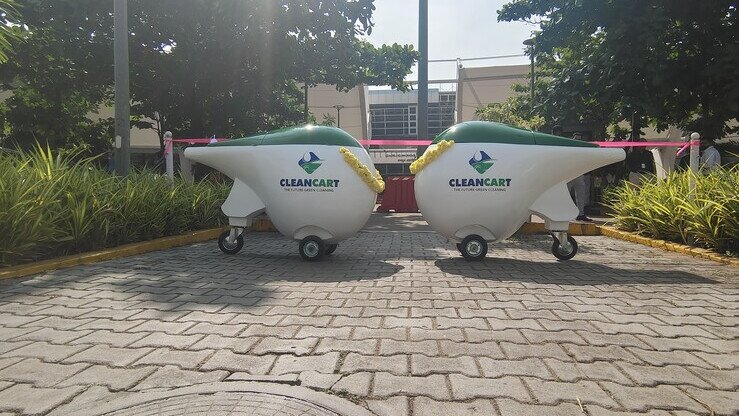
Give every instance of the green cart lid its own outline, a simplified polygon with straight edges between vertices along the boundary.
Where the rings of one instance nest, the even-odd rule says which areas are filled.
[[[316,145],[328,145],[350,147],[361,147],[358,141],[349,134],[343,130],[338,128],[325,126],[305,125],[285,128],[243,138],[214,143],[208,145],[213,147],[224,146],[250,146],[311,144]]]
[[[579,147],[600,147],[596,144],[522,129],[500,123],[480,121],[469,121],[452,126],[438,135],[432,143],[437,143],[442,140],[452,140],[456,143],[493,143],[552,146]]]

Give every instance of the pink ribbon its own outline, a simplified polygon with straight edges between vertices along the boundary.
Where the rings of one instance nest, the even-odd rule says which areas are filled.
[[[363,139],[358,142],[364,146],[375,145],[400,146],[428,146],[433,142],[430,140],[420,140],[398,139]]]
[[[642,142],[620,141],[599,141],[592,142],[604,148],[643,147],[655,148],[656,147],[678,147],[677,156],[681,154],[692,145],[699,145],[700,141],[676,142],[661,141],[657,142]],[[389,146],[409,146],[413,147],[430,145],[433,141],[429,140],[401,139],[363,139],[358,142],[364,146],[378,145]],[[184,143],[193,144],[212,143],[214,140],[219,142],[229,140],[225,138],[181,138],[177,139],[165,139],[165,155],[172,151],[173,143]]]
[[[692,144],[698,145],[700,141],[684,142],[669,142],[665,141],[655,142],[642,142],[620,141],[599,141],[592,142],[604,148],[642,147],[680,147],[677,153],[678,156],[688,148]],[[388,139],[364,139],[358,141],[364,146],[376,145],[395,146],[427,146],[431,144],[431,140]]]

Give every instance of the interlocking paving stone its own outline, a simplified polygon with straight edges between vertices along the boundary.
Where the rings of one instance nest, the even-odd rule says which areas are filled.
[[[682,392],[675,386],[662,385],[654,387],[645,387],[641,386],[637,387],[624,386],[613,383],[605,382],[601,385],[612,394],[614,399],[619,401],[628,411],[644,412],[653,409],[683,409],[698,413],[703,413],[707,410],[698,402]]]
[[[415,354],[411,356],[411,373],[416,376],[423,375],[453,373],[459,373],[473,377],[481,376],[473,357],[463,356],[451,358],[443,357],[430,357],[419,354]]]
[[[528,376],[537,377],[543,379],[552,379],[554,378],[543,362],[540,358],[531,358],[520,360],[508,360],[494,359],[486,357],[482,357],[478,358],[484,377],[497,378],[507,375],[520,376]],[[572,366],[572,363],[567,363],[567,365]]]
[[[297,376],[303,386],[321,389],[330,389],[342,376],[341,374],[325,373],[312,370],[302,372]]]
[[[129,368],[114,368],[101,365],[94,365],[66,379],[58,384],[59,386],[82,385],[103,385],[114,391],[129,389],[134,386],[140,381],[155,371],[156,367]]]
[[[229,349],[238,353],[246,353],[260,340],[256,338],[251,339],[234,337],[226,337],[218,335],[208,335],[186,348],[189,350],[218,349]]]
[[[739,411],[739,392],[735,391],[727,391],[705,390],[690,386],[686,386],[681,389],[686,392],[688,396],[692,398],[705,406],[709,407],[709,410],[717,414],[736,415]]]
[[[203,338],[205,337],[201,334],[187,335],[177,335],[162,333],[151,333],[141,338],[142,333],[131,334],[132,335],[136,335],[139,339],[131,344],[131,347],[168,347],[178,349],[183,349],[192,345]]]
[[[433,375],[422,377],[402,376],[398,376],[388,373],[380,372],[375,374],[373,393],[377,396],[384,397],[402,395],[418,396],[423,395],[439,400],[450,400],[450,394],[444,376],[440,375]]]
[[[255,356],[240,354],[227,350],[219,350],[202,365],[200,369],[207,370],[221,369],[225,370],[246,372],[252,374],[266,374],[274,362],[276,357],[272,355],[259,356]]]
[[[70,399],[83,390],[83,387],[52,388],[40,388],[32,386],[28,384],[17,384],[9,388],[0,391],[0,410],[18,411],[28,415],[44,414]]]
[[[564,362],[554,359],[544,359],[546,363],[560,381],[574,382],[579,380],[612,381],[622,384],[631,384],[631,380],[611,362],[603,361],[598,361],[591,363],[578,363]]]
[[[380,356],[361,355],[354,353],[349,353],[345,358],[341,367],[340,371],[347,373],[362,371],[383,372],[389,372],[398,375],[408,375],[408,356],[404,355]]]
[[[59,362],[72,355],[86,349],[91,347],[88,345],[61,345],[51,344],[44,342],[38,342],[29,344],[5,354],[6,356],[27,357],[37,358],[47,362]]]
[[[233,383],[242,380],[290,383],[353,394],[378,415],[436,414],[569,415],[597,415],[735,413],[739,383],[739,282],[735,268],[602,237],[578,237],[582,251],[570,262],[556,262],[548,252],[549,236],[520,237],[494,246],[496,255],[478,263],[461,260],[453,245],[434,233],[371,232],[343,242],[339,253],[320,263],[304,263],[295,254],[295,244],[275,234],[247,234],[243,253],[223,257],[212,242],[162,251],[20,279],[0,281],[0,412],[66,412],[68,404],[208,382]]]
[[[502,416],[520,416],[524,415],[529,416],[572,416],[584,414],[578,405],[569,403],[562,403],[555,406],[542,405],[524,404],[508,399],[495,399]]]
[[[0,370],[0,380],[4,380],[25,383],[31,383],[38,387],[51,387],[70,378],[74,375],[84,370],[89,365],[83,364],[67,364],[47,363],[31,357]]]
[[[408,398],[404,396],[394,396],[386,399],[374,400],[367,400],[367,405],[370,410],[378,416],[392,416],[409,414],[409,407]]]
[[[212,355],[213,351],[209,350],[195,351],[185,351],[173,350],[165,348],[159,348],[140,358],[134,365],[144,364],[151,365],[174,365],[184,369],[193,369],[199,366],[204,360]]]
[[[219,381],[225,379],[228,375],[228,371],[218,370],[206,372],[198,371],[183,370],[174,366],[168,365],[157,369],[157,370],[135,386],[135,390],[155,389],[181,387],[197,384]]]
[[[368,396],[370,391],[373,373],[367,372],[360,372],[342,376],[336,383],[332,385],[331,390],[338,392],[345,392],[362,397]]]
[[[541,404],[555,405],[563,401],[577,403],[578,401],[582,403],[596,404],[605,407],[618,407],[618,405],[597,383],[590,381],[566,382],[550,381],[546,381],[534,378],[525,378],[526,383],[537,400]]]
[[[282,355],[278,357],[276,362],[270,373],[278,375],[290,373],[297,373],[311,370],[327,372],[333,372],[339,361],[339,352],[331,352],[322,355],[306,356],[302,356]]]
[[[258,342],[252,350],[252,353],[257,355],[272,354],[282,354],[305,355],[310,353],[318,345],[318,338],[292,339],[284,339],[273,337],[267,337]]]
[[[418,397],[413,399],[413,404],[414,414],[433,416],[484,416],[497,414],[491,400],[479,399],[462,403],[437,401],[426,397]]]
[[[530,400],[530,395],[520,378],[507,376],[500,378],[471,378],[463,375],[453,374],[449,376],[453,396],[457,400],[466,400],[479,397],[509,397],[520,401],[525,402]]]

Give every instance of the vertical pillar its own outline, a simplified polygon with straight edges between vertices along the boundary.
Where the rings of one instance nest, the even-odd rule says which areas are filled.
[[[417,125],[417,139],[428,139],[428,0],[419,0],[419,20],[418,24],[419,32],[419,55],[418,70],[418,86]],[[416,153],[420,156],[425,151],[425,147],[419,146]]]
[[[304,84],[304,120],[306,124],[309,122],[309,116],[308,95],[308,85],[306,81]]]
[[[172,180],[174,179],[173,150],[172,135],[171,131],[164,132],[165,150],[165,156],[166,174],[169,179]]]
[[[692,132],[690,136],[690,164],[691,176],[689,179],[689,198],[695,198],[695,175],[697,175],[699,170],[699,146],[700,134],[696,132]]]
[[[129,86],[129,65],[128,42],[127,0],[114,0],[114,64],[115,100],[115,168],[118,175],[127,175],[130,167],[130,109]]]

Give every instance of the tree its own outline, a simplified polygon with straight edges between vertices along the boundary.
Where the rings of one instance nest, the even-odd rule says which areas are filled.
[[[480,120],[498,122],[530,130],[537,130],[543,126],[546,121],[543,117],[536,115],[531,115],[531,108],[529,96],[521,94],[513,96],[500,103],[494,103],[481,107],[476,110],[476,115]],[[520,91],[521,87],[513,86]]]
[[[19,36],[20,28],[13,24],[17,19],[18,14],[16,9],[14,0],[0,0],[0,63],[6,62],[8,58],[8,53],[11,49],[12,43],[17,40]]]
[[[690,0],[627,0],[621,1],[599,0],[513,0],[499,11],[499,20],[509,21],[516,20],[533,22],[540,26],[535,38],[538,67],[549,80],[544,80],[536,111],[548,118],[595,118],[610,124],[628,120],[637,131],[642,121],[647,121],[659,128],[666,128],[668,124],[675,124],[686,129],[698,130],[710,137],[720,137],[730,130],[727,122],[739,116],[739,51],[736,2],[729,0],[714,0],[698,4]]]
[[[52,2],[41,0],[24,0],[18,4],[23,14],[16,23],[25,27],[9,61],[0,66],[0,78],[3,90],[12,92],[11,97],[4,101],[0,115],[4,123],[6,144],[30,148],[36,142],[46,142],[55,148],[83,144],[91,147],[92,152],[98,153],[106,150],[111,136],[112,120],[96,115],[97,110],[110,104],[112,96],[112,39],[111,35],[112,19],[107,2],[91,0],[56,0]]]
[[[253,0],[190,0],[184,9],[180,0],[164,0],[156,2],[137,0],[130,4],[138,26],[134,28],[137,47],[133,51],[132,97],[139,104],[135,111],[157,121],[161,130],[171,130],[182,136],[224,135],[233,136],[303,122],[301,85],[325,83],[347,90],[361,83],[389,85],[399,89],[405,88],[404,80],[417,56],[411,45],[387,45],[377,48],[356,37],[371,32],[373,0],[319,2],[308,0],[257,1]]]
[[[172,130],[178,137],[207,136],[237,136],[297,123],[303,121],[301,84],[330,83],[347,90],[360,83],[385,84],[400,88],[417,55],[410,45],[385,45],[377,48],[357,37],[371,33],[373,0],[344,1],[286,0],[129,0],[132,120],[138,127],[154,127],[162,137],[165,130]],[[113,134],[100,134],[103,123],[90,113],[110,102],[112,82],[112,2],[95,0],[18,0],[24,12],[20,23],[27,26],[22,47],[16,52],[12,63],[0,66],[0,78],[14,94],[0,114],[5,116],[9,139],[19,144],[59,137],[53,144],[68,145],[71,137],[82,137],[89,142],[95,134],[106,139]]]

